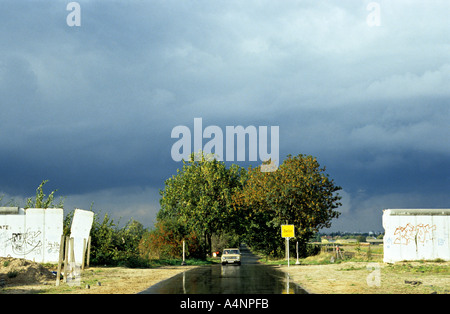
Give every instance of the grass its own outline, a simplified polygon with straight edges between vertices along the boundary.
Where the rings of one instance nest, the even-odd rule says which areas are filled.
[[[370,247],[356,244],[340,244],[341,253],[343,258],[336,258],[336,254],[331,251],[325,252],[321,252],[320,254],[299,259],[300,264],[305,265],[315,265],[338,264],[344,262],[382,262],[383,256],[383,246],[372,246]],[[283,258],[274,259],[268,258],[265,258],[258,260],[262,263],[269,265],[288,265],[287,260]],[[296,258],[290,258],[290,265],[295,265]]]
[[[387,266],[392,270],[401,273],[430,273],[439,274],[450,275],[450,268],[446,265],[440,265],[433,261],[431,261],[428,263],[425,261],[420,261],[416,262],[403,262],[394,264]],[[437,262],[440,263],[442,262]]]
[[[299,259],[300,265],[318,265],[337,264],[345,262],[375,262],[381,260],[372,259],[368,260],[366,257],[340,258],[336,259],[332,253],[320,253],[320,254]],[[258,260],[262,263],[269,265],[287,265],[288,263],[286,259],[267,259],[265,258]],[[297,260],[290,258],[289,263],[294,266]]]
[[[18,277],[16,276],[20,273],[16,270],[11,270],[13,271],[9,271],[7,274],[8,279],[9,278],[13,278]]]
[[[148,263],[148,267],[153,268],[153,267],[170,266],[177,266],[181,265],[182,261],[182,259],[153,259],[155,260],[150,260]],[[213,264],[218,262],[215,259],[209,258],[205,260],[197,259],[185,259],[186,265],[195,266],[208,265]]]
[[[390,293],[399,294],[422,293],[450,293],[450,263],[442,260],[406,261],[399,262],[392,264],[383,262],[381,258],[373,254],[368,256],[364,250],[360,249],[353,257],[335,260],[332,264],[333,252],[323,252],[318,255],[300,259],[301,266],[295,266],[295,259],[291,259],[289,272],[295,282],[314,293]],[[367,282],[368,276],[374,272],[375,268],[371,267],[371,263],[378,265],[377,270],[380,277],[380,286],[370,286]],[[280,270],[287,271],[287,261],[283,259],[273,259],[269,260],[261,259],[262,263],[273,265],[283,265]]]
[[[366,269],[366,265],[360,266],[361,267],[356,267],[353,265],[352,265],[349,267],[338,269],[338,271],[351,271],[360,270],[364,270]]]
[[[171,258],[149,259],[137,258],[135,259],[131,259],[108,265],[104,265],[100,264],[92,263],[91,266],[117,267],[134,268],[152,268],[166,266],[178,266],[182,264],[182,259],[178,258]],[[209,258],[205,260],[197,259],[185,259],[186,265],[194,266],[201,265],[207,265],[215,263],[214,259]]]

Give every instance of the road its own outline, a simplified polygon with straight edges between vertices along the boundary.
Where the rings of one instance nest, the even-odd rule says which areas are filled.
[[[302,294],[307,293],[303,289],[289,280],[284,273],[272,266],[264,265],[258,262],[258,257],[251,253],[246,247],[241,249],[241,265],[229,265],[223,266],[219,264],[199,267],[182,273],[161,282],[141,292],[144,294],[279,294],[283,293],[296,294]]]

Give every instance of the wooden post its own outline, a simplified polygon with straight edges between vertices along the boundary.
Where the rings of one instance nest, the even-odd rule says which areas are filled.
[[[87,256],[86,267],[89,268],[90,259],[90,255],[91,241],[91,236],[89,236],[88,239],[87,254]]]
[[[64,239],[65,241],[64,235],[61,235],[60,246],[59,257],[58,262],[58,266],[56,278],[56,286],[60,286],[60,282],[61,268],[64,256]]]
[[[71,273],[72,275],[71,280],[75,279],[74,276],[75,259],[74,248],[74,239],[72,236],[70,239],[70,262],[68,263],[71,263]]]
[[[64,263],[64,267],[63,282],[67,282],[67,276],[69,257],[69,237],[66,237],[65,242],[65,252]]]
[[[70,239],[70,262],[75,262],[74,246],[74,239],[72,236]]]
[[[81,270],[84,270],[85,259],[86,249],[86,238],[83,238],[83,248],[82,253],[83,251],[82,258]]]

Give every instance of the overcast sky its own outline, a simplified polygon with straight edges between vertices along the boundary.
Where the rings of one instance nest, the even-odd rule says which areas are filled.
[[[202,118],[203,126],[216,125],[225,130],[225,126],[279,126],[280,159],[301,153],[315,156],[342,190],[342,216],[333,222],[333,231],[382,231],[381,218],[383,208],[450,208],[450,2],[417,0],[349,1],[261,0],[217,1],[205,0],[79,1],[81,26],[67,25],[67,1],[33,1],[1,0],[0,5],[0,195],[20,201],[33,195],[40,182],[47,178],[46,192],[58,189],[57,195],[66,196],[66,210],[78,208],[101,210],[125,221],[132,217],[150,228],[159,209],[159,191],[182,164],[171,159],[171,147],[177,140],[170,137],[173,127],[184,125],[193,130],[194,118]]]

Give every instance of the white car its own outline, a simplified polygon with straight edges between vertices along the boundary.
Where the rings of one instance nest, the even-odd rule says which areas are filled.
[[[221,257],[221,261],[222,265],[225,265],[229,263],[241,265],[241,257],[240,250],[237,248],[226,248],[228,249],[224,249]]]

